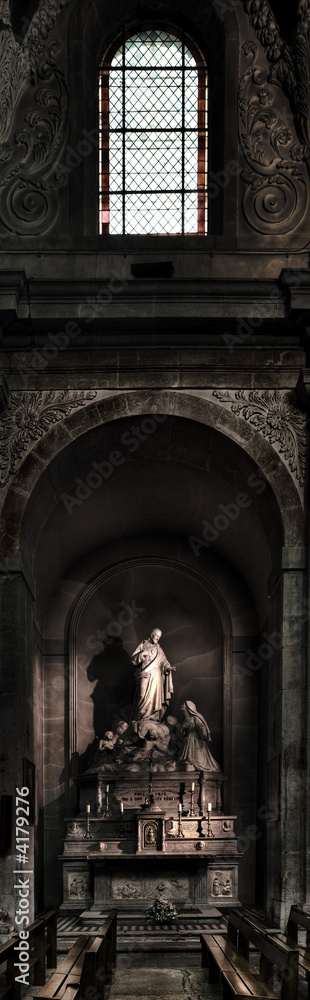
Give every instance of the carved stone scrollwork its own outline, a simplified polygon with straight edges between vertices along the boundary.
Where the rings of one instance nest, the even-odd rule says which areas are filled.
[[[0,487],[4,487],[20,466],[27,452],[29,452],[36,441],[43,437],[53,425],[65,418],[74,409],[81,408],[97,396],[97,391],[57,391],[48,390],[39,392],[33,392],[13,393],[8,406],[1,421],[0,464]]]
[[[281,456],[288,467],[293,477],[300,486],[304,486],[305,478],[306,448],[306,417],[297,411],[291,400],[290,393],[282,390],[243,390],[237,391],[215,390],[212,395],[230,408],[233,413],[244,418],[262,434]]]
[[[302,144],[300,157],[308,161],[309,170],[310,111],[310,0],[297,0],[296,28],[293,34],[291,46],[283,40],[268,0],[242,0],[245,11],[248,16],[250,24],[254,29],[261,45],[265,49],[270,68],[268,81],[280,85],[289,98],[298,134]]]
[[[47,42],[48,36],[56,21],[62,9],[66,7],[72,0],[42,0],[37,11],[31,20],[23,19],[24,24],[23,35],[20,39],[16,39],[13,33],[8,0],[0,0],[0,92],[1,96],[0,127],[0,144],[5,141],[13,119],[14,114],[21,97],[29,84],[36,84],[36,72],[39,59]]]
[[[5,227],[13,233],[23,235],[38,235],[47,231],[55,222],[58,211],[58,190],[63,180],[56,179],[55,168],[65,138],[68,107],[68,92],[64,76],[55,63],[55,57],[60,47],[55,43],[49,43],[46,57],[37,70],[38,79],[45,82],[34,93],[35,108],[30,106],[24,116],[24,127],[15,132],[15,157],[17,152],[17,147],[22,147],[22,157],[19,152],[18,160],[0,180],[0,214]],[[3,147],[2,159],[6,156],[7,147]]]
[[[243,45],[244,54],[251,59],[251,64],[242,77],[239,87],[239,131],[241,147],[248,168],[242,172],[241,176],[247,187],[243,200],[243,209],[246,220],[253,229],[263,235],[284,235],[293,231],[301,223],[307,208],[307,176],[305,168],[299,164],[300,158],[300,149],[293,144],[293,135],[278,114],[275,106],[276,98],[276,87],[266,83],[268,73],[257,65],[258,49],[256,43],[248,42]]]

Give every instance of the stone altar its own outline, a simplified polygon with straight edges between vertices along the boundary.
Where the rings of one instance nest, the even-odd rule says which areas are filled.
[[[63,857],[63,908],[69,911],[88,907],[131,906],[146,909],[156,897],[168,898],[183,908],[193,904],[231,906],[238,902],[238,866],[240,858],[234,826],[235,816],[224,815],[222,808],[222,787],[225,777],[210,751],[211,734],[208,724],[191,700],[182,705],[183,718],[180,722],[173,716],[164,717],[173,691],[171,667],[159,646],[160,630],[156,629],[135,650],[133,657],[137,670],[137,684],[134,705],[127,708],[99,742],[89,768],[77,779],[80,795],[79,815],[68,819]]]

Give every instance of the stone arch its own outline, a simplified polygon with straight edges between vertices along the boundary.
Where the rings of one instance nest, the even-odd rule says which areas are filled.
[[[217,403],[192,390],[145,390],[137,392],[116,390],[115,392],[98,393],[97,399],[82,409],[76,410],[51,428],[38,442],[21,465],[7,493],[2,512],[2,545],[3,559],[10,558],[23,545],[23,526],[27,517],[27,508],[32,492],[52,460],[64,448],[92,428],[126,416],[136,416],[154,412],[183,417],[208,425],[236,443],[258,466],[272,489],[283,527],[285,546],[304,545],[304,518],[299,494],[291,475],[279,456],[264,437],[241,418],[229,412]],[[15,541],[12,540],[9,526],[13,514],[15,522]]]

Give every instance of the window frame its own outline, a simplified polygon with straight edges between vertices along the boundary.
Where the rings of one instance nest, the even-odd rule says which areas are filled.
[[[173,237],[199,237],[208,235],[206,221],[208,210],[208,186],[207,182],[208,160],[208,75],[206,61],[201,51],[184,29],[170,23],[156,20],[135,24],[123,29],[107,50],[99,65],[99,92],[101,96],[99,108],[99,236],[128,237]],[[198,74],[197,83],[197,132],[198,136],[197,151],[197,231],[189,232],[184,230],[184,199],[186,192],[184,184],[184,138],[186,134],[184,123],[184,98],[182,102],[183,107],[182,138],[182,185],[181,189],[182,205],[182,230],[177,233],[154,232],[130,233],[125,231],[125,209],[126,193],[124,165],[124,154],[126,129],[123,125],[123,185],[122,190],[123,206],[122,210],[123,222],[122,233],[111,233],[109,217],[110,213],[109,120],[109,85],[111,65],[115,55],[122,47],[124,57],[126,41],[141,32],[151,30],[165,31],[182,42],[182,92],[184,96],[185,78],[185,67],[184,50],[186,46],[195,60]],[[124,93],[126,66],[123,57],[122,70],[122,84]],[[100,223],[103,213],[107,214],[108,220]]]

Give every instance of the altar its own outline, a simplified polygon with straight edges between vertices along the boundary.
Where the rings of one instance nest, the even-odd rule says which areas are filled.
[[[238,866],[240,858],[234,826],[235,816],[227,816],[217,807],[220,799],[219,787],[224,779],[223,775],[214,776],[201,773],[195,781],[184,779],[184,774],[175,772],[173,776],[153,775],[152,782],[121,775],[109,787],[108,816],[100,815],[95,806],[102,777],[93,775],[91,783],[87,775],[80,778],[84,793],[94,808],[89,812],[85,810],[77,817],[68,819],[63,858],[63,909],[93,908],[128,904],[147,907],[154,898],[170,898],[176,905],[203,904],[229,907],[238,903]],[[201,808],[199,804],[207,798],[207,809]]]
[[[182,706],[183,720],[166,714],[168,701],[173,691],[171,676],[168,683],[154,682],[154,653],[156,653],[158,678],[171,671],[158,644],[160,630],[155,630],[154,652],[145,643],[138,648],[145,656],[142,671],[153,665],[152,684],[147,677],[139,677],[135,704],[113,722],[112,727],[98,743],[93,759],[84,773],[77,778],[79,805],[77,815],[67,818],[63,856],[63,909],[67,912],[110,908],[146,910],[155,899],[169,900],[183,910],[189,907],[230,907],[238,903],[238,868],[240,857],[234,825],[237,816],[224,814],[222,791],[226,778],[209,750],[211,735],[208,724],[193,702],[187,700]]]

